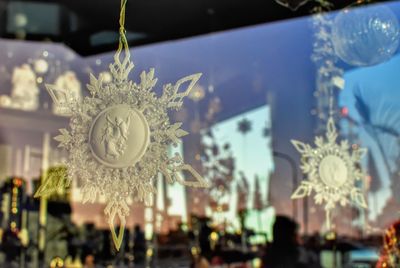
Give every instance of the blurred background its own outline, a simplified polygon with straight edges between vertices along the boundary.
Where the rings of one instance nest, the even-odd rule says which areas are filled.
[[[53,104],[44,84],[57,84],[79,98],[90,95],[86,87],[90,72],[107,83],[113,79],[108,69],[118,44],[118,18],[120,5],[118,0],[50,1],[0,0],[0,267],[325,267],[400,267],[399,230],[400,180],[399,176],[400,138],[400,57],[398,53],[400,1],[374,2],[369,1],[277,0],[225,1],[129,0],[127,6],[127,36],[135,66],[129,78],[138,82],[141,71],[154,67],[158,81],[156,90],[159,95],[164,85],[196,72],[204,73],[180,111],[171,114],[173,121],[183,122],[183,129],[190,132],[176,150],[212,184],[211,189],[194,189],[175,184],[170,185],[161,177],[156,183],[158,191],[151,205],[131,202],[123,244],[119,253],[115,250],[104,213],[105,201],[100,197],[95,203],[82,204],[81,183],[75,178],[67,190],[61,190],[49,198],[33,198],[34,194],[48,173],[67,172],[63,164],[68,158],[67,152],[58,146],[53,137],[69,124],[68,112]],[[328,112],[330,88],[334,88],[336,119],[340,139],[347,139],[353,147],[367,147],[369,152],[360,164],[366,174],[359,184],[370,208],[363,210],[352,204],[333,210],[333,230],[325,229],[325,211],[311,198],[292,200],[291,195],[305,177],[300,170],[300,155],[289,141],[294,139],[313,144],[315,135],[324,135]],[[300,260],[294,264],[281,264],[273,258]]]

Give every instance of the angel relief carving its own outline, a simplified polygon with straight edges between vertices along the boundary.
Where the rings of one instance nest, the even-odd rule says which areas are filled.
[[[125,120],[120,117],[116,116],[113,121],[108,115],[106,116],[107,124],[103,129],[103,132],[100,143],[103,144],[105,153],[104,158],[111,159],[115,160],[122,156],[126,150],[129,132],[130,119],[131,115],[130,113]]]

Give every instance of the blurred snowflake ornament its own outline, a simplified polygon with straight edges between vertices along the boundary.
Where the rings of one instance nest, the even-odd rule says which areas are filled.
[[[189,133],[181,129],[182,123],[171,123],[168,113],[169,110],[181,110],[183,103],[183,99],[189,95],[193,87],[200,78],[201,74],[195,74],[182,78],[175,84],[167,84],[163,86],[163,92],[161,96],[157,96],[153,90],[157,82],[154,76],[154,69],[140,74],[140,84],[132,82],[128,77],[134,66],[130,59],[130,54],[123,26],[124,21],[126,0],[121,0],[120,45],[114,57],[114,62],[109,67],[113,79],[104,83],[101,75],[98,80],[94,75],[90,74],[90,83],[87,87],[91,95],[80,101],[60,101],[54,91],[60,90],[53,86],[46,86],[56,105],[65,106],[71,111],[70,129],[60,129],[61,135],[54,138],[59,142],[59,146],[69,150],[69,160],[67,164],[69,179],[77,178],[83,181],[82,193],[84,202],[94,202],[100,195],[105,197],[107,204],[104,211],[107,217],[115,246],[119,251],[122,241],[127,217],[129,213],[128,201],[131,196],[140,201],[150,204],[152,195],[155,191],[154,180],[158,173],[162,173],[167,181],[171,183],[176,181],[184,185],[194,187],[209,187],[208,183],[189,165],[184,163],[182,156],[177,153],[171,158],[168,153],[169,146],[180,143],[180,138]],[[114,229],[116,221],[120,224],[119,232]],[[185,180],[184,175],[190,175],[193,179],[189,181]],[[125,56],[121,62],[122,49],[124,49]]]
[[[307,175],[307,179],[302,182],[292,195],[292,199],[304,198],[311,195],[314,190],[315,194],[314,199],[317,204],[325,203],[325,207],[327,224],[329,230],[331,227],[331,212],[338,202],[342,206],[346,206],[351,202],[362,208],[367,208],[367,204],[362,191],[356,185],[357,181],[361,181],[365,176],[360,167],[360,161],[367,151],[363,148],[353,147],[350,154],[350,146],[347,140],[342,140],[339,145],[336,141],[338,135],[333,118],[331,116],[327,123],[326,139],[320,136],[315,137],[315,146],[314,148],[309,145],[296,140],[292,140],[293,145],[302,156],[301,161],[301,169],[303,173]]]
[[[231,185],[234,179],[235,161],[230,143],[220,144],[221,141],[216,139],[216,137],[210,129],[206,135],[206,139],[202,140],[201,152],[202,168],[204,176],[210,183],[211,187],[207,191],[210,204],[215,202],[216,206],[214,208],[218,207],[223,202],[231,198]]]

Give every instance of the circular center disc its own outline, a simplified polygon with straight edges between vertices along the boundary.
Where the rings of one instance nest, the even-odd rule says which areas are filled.
[[[348,173],[347,167],[345,162],[339,157],[335,155],[329,155],[324,157],[320,163],[319,168],[319,174],[321,179],[327,186],[334,187],[339,187],[343,185],[347,181]]]
[[[101,163],[106,166],[113,168],[122,168],[132,166],[142,158],[150,142],[150,132],[148,124],[142,113],[124,104],[108,107],[97,115],[92,124],[89,135],[89,141],[91,150],[94,157]]]

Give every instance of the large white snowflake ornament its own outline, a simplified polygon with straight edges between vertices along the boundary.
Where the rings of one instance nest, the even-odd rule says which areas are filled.
[[[168,114],[168,110],[178,110],[182,107],[184,98],[188,95],[202,74],[194,74],[181,79],[175,84],[163,85],[163,94],[159,97],[152,91],[158,79],[154,78],[154,68],[147,72],[142,72],[140,76],[141,81],[138,85],[127,78],[134,66],[127,55],[121,63],[118,52],[114,58],[115,62],[109,66],[113,79],[111,83],[103,83],[100,75],[99,80],[90,74],[90,83],[87,87],[91,95],[80,101],[60,99],[55,96],[61,96],[64,91],[53,86],[47,86],[48,91],[57,105],[66,107],[71,112],[70,129],[60,129],[61,135],[54,138],[59,142],[59,146],[66,148],[69,152],[69,160],[67,164],[69,179],[76,178],[83,181],[83,202],[94,202],[99,195],[104,196],[107,202],[105,213],[108,218],[114,242],[118,250],[122,242],[126,218],[129,213],[128,200],[131,197],[139,201],[150,202],[152,194],[156,191],[153,182],[160,171],[170,183],[176,181],[186,186],[199,187],[208,187],[208,183],[189,165],[184,163],[182,157],[178,154],[171,158],[168,154],[169,145],[176,145],[187,132],[181,129],[182,123],[171,123]],[[115,222],[119,219],[120,229],[117,236],[115,229]],[[186,181],[183,175],[191,175],[194,180]]]
[[[315,137],[315,146],[314,148],[309,145],[292,139],[292,143],[302,156],[301,161],[301,170],[308,177],[299,186],[292,195],[291,199],[303,198],[310,195],[313,191],[315,192],[314,199],[316,204],[325,204],[326,217],[328,230],[331,228],[331,212],[338,202],[342,207],[352,203],[365,209],[367,206],[362,190],[357,187],[357,182],[362,180],[365,176],[360,167],[360,160],[367,151],[365,148],[360,148],[356,146],[352,146],[352,152],[350,153],[350,146],[347,140],[342,140],[339,145],[336,141],[338,136],[333,118],[330,117],[327,124],[326,139],[321,136]]]

